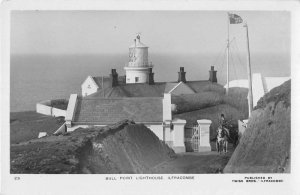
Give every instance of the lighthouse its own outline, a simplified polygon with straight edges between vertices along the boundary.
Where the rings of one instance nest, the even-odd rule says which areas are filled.
[[[148,58],[148,46],[142,43],[140,39],[140,35],[137,35],[136,39],[134,39],[134,43],[133,45],[129,47],[129,61],[124,68],[126,73],[126,83],[147,83],[152,84],[153,82],[153,74],[152,70],[153,66],[151,62],[149,65]]]

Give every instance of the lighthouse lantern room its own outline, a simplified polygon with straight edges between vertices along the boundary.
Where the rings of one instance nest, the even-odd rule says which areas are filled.
[[[129,47],[129,60],[128,65],[125,66],[126,78],[126,83],[147,83],[149,80],[149,74],[151,78],[151,73],[153,76],[152,69],[153,65],[150,63],[149,65],[148,58],[148,47],[141,42],[140,39],[140,35],[137,35],[136,39],[134,39],[134,43],[133,45]]]

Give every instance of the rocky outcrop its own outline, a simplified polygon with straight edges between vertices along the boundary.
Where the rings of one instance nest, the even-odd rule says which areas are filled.
[[[175,153],[166,144],[162,143],[159,139],[151,130],[140,124],[135,124],[131,121],[126,120],[111,126],[100,128],[95,127],[84,129],[78,129],[71,133],[63,136],[51,136],[26,142],[19,144],[13,144],[11,147],[11,173],[45,173],[49,174],[54,173],[96,173],[100,174],[119,173],[151,173],[153,168],[157,165],[174,157]]]
[[[273,173],[290,172],[291,144],[291,81],[287,81],[282,85],[272,90],[262,98],[259,100],[258,105],[252,113],[246,130],[239,144],[224,170],[225,173]]]

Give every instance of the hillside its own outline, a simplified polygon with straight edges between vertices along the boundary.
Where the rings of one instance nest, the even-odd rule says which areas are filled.
[[[238,146],[224,170],[227,173],[273,173],[290,172],[291,144],[291,81],[289,80],[280,86],[273,89],[262,98],[259,101],[258,105],[252,113],[248,126]]]
[[[175,155],[173,151],[166,145],[159,140],[154,133],[143,125],[134,124],[130,121],[123,121],[108,127],[98,128],[78,129],[68,135],[62,136],[51,136],[26,142],[19,144],[11,144],[11,173],[98,173],[102,174],[109,173],[149,173],[153,167],[165,161],[172,159]]]
[[[10,138],[11,144],[19,143],[20,142],[27,141],[38,137],[39,132],[46,132],[50,135],[61,126],[64,122],[64,118],[62,117],[53,117],[44,115],[37,113],[34,111],[28,111],[24,112],[11,112],[10,115]]]

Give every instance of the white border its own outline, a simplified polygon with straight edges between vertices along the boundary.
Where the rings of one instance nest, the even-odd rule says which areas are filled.
[[[295,1],[193,1],[186,0],[166,1],[103,1],[97,2],[92,0],[88,1],[28,0],[24,1],[16,0],[8,0],[2,2],[1,7],[1,97],[1,160],[1,182],[2,186],[1,193],[17,194],[59,194],[63,193],[82,194],[170,194],[235,194],[300,194],[297,184],[300,161],[297,156],[299,145],[300,130],[297,129],[296,122],[300,106],[298,99],[300,91],[299,85],[300,65],[300,54],[299,50],[300,36],[300,21],[299,2]],[[238,10],[282,10],[291,11],[291,19],[292,33],[291,37],[292,43],[291,57],[292,87],[292,160],[291,174],[236,174],[214,175],[195,175],[196,180],[172,180],[164,179],[163,181],[155,180],[109,181],[104,180],[105,175],[9,175],[9,91],[10,79],[9,75],[10,47],[10,10],[42,10]],[[245,176],[264,176],[270,176],[284,180],[284,183],[249,184],[250,183],[232,183],[231,179],[241,179]],[[15,176],[20,176],[19,182],[14,180]],[[166,178],[169,175],[162,175]],[[135,177],[140,175],[132,175]]]

